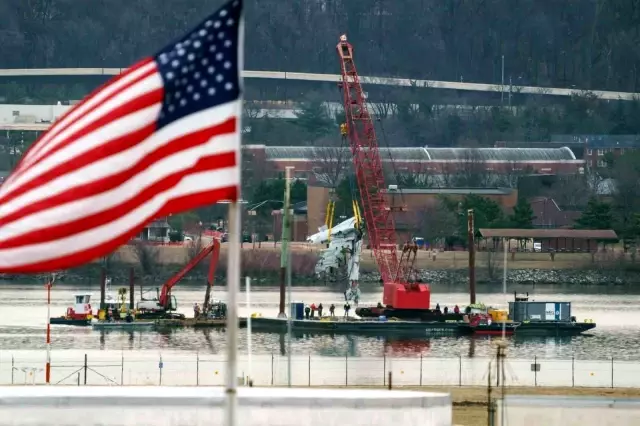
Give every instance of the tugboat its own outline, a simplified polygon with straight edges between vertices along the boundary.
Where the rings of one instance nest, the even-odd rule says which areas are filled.
[[[93,318],[92,309],[90,302],[91,298],[91,294],[79,294],[75,295],[75,304],[67,308],[65,315],[60,317],[50,318],[50,324],[57,325],[90,326]]]

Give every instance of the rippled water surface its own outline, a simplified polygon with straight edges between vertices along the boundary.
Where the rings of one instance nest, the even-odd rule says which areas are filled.
[[[615,359],[640,360],[640,330],[638,326],[640,302],[640,292],[621,288],[610,289],[609,294],[601,293],[606,289],[549,287],[539,288],[523,287],[509,290],[530,291],[533,300],[548,301],[571,301],[574,315],[580,320],[587,318],[597,321],[597,328],[586,335],[563,338],[511,338],[509,352],[513,358],[544,358]],[[224,332],[214,330],[176,329],[164,334],[153,331],[93,330],[88,327],[52,326],[52,349],[96,350],[150,350],[195,352],[217,354],[225,351]],[[303,336],[295,336],[292,347],[294,353],[333,356],[380,356],[385,353],[444,357],[453,356],[487,356],[494,352],[490,338],[459,338],[445,337],[395,340],[378,337],[344,336]],[[22,350],[45,349],[46,291],[39,285],[21,285],[6,283],[0,285],[0,351],[7,352]],[[275,287],[263,287],[252,290],[252,308],[248,309],[241,294],[240,315],[258,312],[265,316],[277,315],[279,295]],[[99,289],[64,285],[56,285],[52,293],[51,315],[56,316],[62,315],[73,300],[74,293],[92,292],[94,305],[99,301]],[[342,294],[323,287],[294,288],[293,298],[300,301],[342,305]],[[252,348],[256,354],[284,353],[286,336],[266,333],[254,333]],[[442,306],[464,305],[468,303],[468,294],[459,286],[433,288],[432,304],[438,302]],[[191,316],[193,303],[202,301],[204,293],[202,286],[185,285],[176,287],[173,293],[179,302],[179,311]],[[477,300],[498,307],[506,307],[507,301],[503,295],[481,287]],[[362,304],[376,304],[382,294],[376,290],[363,294]],[[215,289],[215,298],[226,300],[225,289]],[[246,350],[247,335],[243,332],[240,338],[241,349]]]

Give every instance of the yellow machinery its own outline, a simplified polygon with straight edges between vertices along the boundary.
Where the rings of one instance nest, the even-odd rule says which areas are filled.
[[[326,210],[325,224],[328,230],[328,242],[332,241],[331,240],[331,233],[335,211],[335,201],[332,200],[328,202]],[[352,208],[355,220],[355,227],[359,229],[362,223],[362,218],[358,203],[355,199],[352,202]]]
[[[493,322],[511,322],[511,321],[508,317],[508,312],[505,310],[501,310],[489,308],[487,312],[491,317]]]
[[[335,211],[335,202],[332,198],[327,204],[325,220],[325,224],[328,230],[328,242],[332,241],[331,240],[331,233]],[[352,201],[352,207],[355,219],[355,224],[356,228],[360,229],[362,222],[362,218],[358,203],[354,198]],[[340,126],[340,132],[343,139],[347,138],[348,132],[348,128],[346,123],[342,123]]]
[[[359,206],[356,200],[352,200],[352,208],[354,213],[355,221],[355,227],[359,229],[362,223],[362,219],[360,211]]]
[[[325,225],[327,226],[328,232],[328,242],[332,241],[331,240],[331,231],[333,223],[334,214],[335,206],[335,201],[331,200],[330,200],[327,206],[326,210]]]

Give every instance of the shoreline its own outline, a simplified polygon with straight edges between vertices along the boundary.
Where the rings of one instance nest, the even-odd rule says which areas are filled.
[[[603,269],[508,269],[507,279],[509,286],[564,286],[587,287],[611,287],[622,288],[630,286],[640,286],[640,272]],[[130,269],[134,268],[136,286],[161,287],[163,283],[179,271],[184,266],[179,264],[157,266],[152,274],[144,274],[139,266],[125,263],[110,264],[105,273],[119,286],[128,286]],[[417,271],[421,281],[430,284],[433,290],[440,286],[458,284],[466,286],[468,281],[468,269],[422,269]],[[93,263],[70,270],[56,272],[57,282],[70,285],[98,285],[101,277],[101,264]],[[346,281],[324,281],[313,274],[293,272],[294,287],[325,287],[338,291],[344,288]],[[243,268],[244,273],[253,278],[252,286],[265,287],[277,286],[279,281],[279,264],[276,270]],[[495,286],[502,288],[502,268],[489,271],[480,267],[476,267],[476,284],[480,286]],[[24,284],[41,284],[49,278],[47,274],[28,275],[12,274],[0,274],[0,281]],[[183,278],[183,284],[201,285],[206,282],[208,265],[200,265]],[[362,291],[380,289],[379,275],[377,272],[362,272],[360,280]],[[217,271],[214,282],[215,287],[226,287],[224,268]]]

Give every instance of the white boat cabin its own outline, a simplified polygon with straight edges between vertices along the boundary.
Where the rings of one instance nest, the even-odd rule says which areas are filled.
[[[84,314],[91,313],[91,307],[90,303],[91,299],[91,294],[74,294],[75,299],[74,308],[74,312],[77,314]]]

